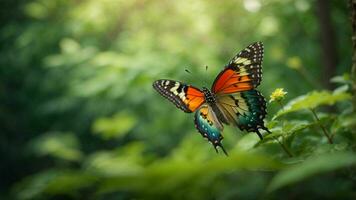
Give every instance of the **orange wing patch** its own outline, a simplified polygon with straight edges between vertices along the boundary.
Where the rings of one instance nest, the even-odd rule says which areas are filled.
[[[185,93],[184,94],[185,98],[184,102],[187,106],[191,112],[193,112],[205,101],[204,96],[204,94],[198,89],[191,86],[187,86],[187,89]]]
[[[212,87],[212,91],[215,93],[226,94],[245,91],[250,90],[256,88],[260,84],[262,76],[262,70],[263,50],[264,48],[262,42],[257,42],[250,45],[240,52],[234,57],[220,74],[216,78]]]
[[[244,70],[236,71],[232,69],[228,68],[227,68],[219,74],[216,80],[213,85],[212,90],[215,94],[222,93],[227,93],[225,94],[239,92],[249,90],[254,88],[252,81],[252,79],[250,78],[248,73]]]

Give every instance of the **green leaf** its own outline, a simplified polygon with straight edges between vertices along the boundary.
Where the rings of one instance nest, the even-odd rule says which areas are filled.
[[[80,171],[68,170],[63,170],[51,169],[32,175],[17,183],[13,189],[13,191],[17,199],[43,199],[39,197],[50,194],[53,195],[63,194],[76,195],[80,189],[86,188],[94,184],[97,178],[91,174]]]
[[[312,92],[302,96],[300,96],[292,100],[286,105],[284,109],[280,110],[273,118],[274,119],[288,113],[294,112],[306,109],[313,109],[319,106],[324,105],[333,105],[337,102],[349,99],[351,98],[351,94],[344,92],[333,92],[333,93],[329,91],[314,91]]]
[[[89,187],[94,184],[97,179],[94,175],[81,171],[63,171],[50,181],[47,184],[44,192],[47,193],[56,195],[61,194],[74,194],[78,193],[81,189]]]
[[[269,130],[273,133],[269,134],[267,134],[264,136],[264,140],[260,141],[257,145],[273,140],[277,137],[283,136],[287,137],[297,132],[307,128],[315,124],[314,122],[311,123],[307,121],[303,120],[293,120],[289,121],[285,121],[282,126],[277,126]]]
[[[336,83],[346,84],[350,84],[351,81],[350,74],[346,73],[342,74],[344,75],[336,76],[330,79],[331,82]]]
[[[283,127],[283,131],[288,133],[292,133],[302,130],[311,126],[315,124],[313,122],[311,123],[307,121],[303,120],[292,120],[287,122],[286,122]]]
[[[356,155],[352,153],[342,152],[343,153],[326,154],[320,155],[322,156],[310,158],[304,162],[293,166],[282,171],[273,178],[267,190],[271,192],[291,184],[301,181],[318,174],[327,172],[335,170],[340,168],[345,167],[356,164]]]
[[[141,155],[143,150],[143,143],[131,143],[123,147],[118,150],[112,151],[98,151],[88,157],[84,164],[85,169],[91,173],[103,176],[120,176],[135,175],[140,173],[144,170],[143,165],[144,159]]]
[[[75,135],[71,133],[52,132],[43,135],[37,138],[32,142],[30,146],[33,152],[38,155],[42,156],[49,155],[58,158],[70,161],[77,161],[81,159],[83,155],[79,149],[79,142]]]
[[[123,111],[110,118],[100,118],[95,122],[93,126],[93,130],[105,139],[108,139],[121,137],[128,133],[136,124],[137,122],[137,118],[133,115],[126,111]]]

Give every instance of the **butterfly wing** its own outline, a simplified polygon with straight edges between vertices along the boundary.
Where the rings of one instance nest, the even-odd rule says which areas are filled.
[[[220,72],[214,82],[211,90],[216,94],[227,94],[244,91],[250,90],[257,87],[261,83],[262,71],[263,50],[264,48],[262,42],[257,42],[250,45],[236,55],[229,63],[224,70]]]
[[[256,90],[247,91],[231,94],[220,96],[217,97],[217,104],[219,108],[224,114],[227,118],[230,123],[236,125],[241,130],[246,130],[249,132],[256,132],[262,140],[262,136],[257,129],[263,129],[269,132],[269,131],[264,125],[264,119],[266,115],[266,102],[264,98],[261,93]]]
[[[221,147],[221,148],[227,156],[227,153],[223,147],[221,143],[221,141],[223,138],[222,134],[221,136],[221,131],[223,130],[223,126],[221,122],[219,121],[211,107],[207,104],[204,104],[196,111],[195,116],[195,125],[198,131],[200,132],[202,136],[206,138],[212,143],[214,147],[217,152],[217,146]]]
[[[203,92],[198,89],[198,88],[188,85],[182,83],[177,81],[169,80],[161,79],[163,80],[158,80],[153,83],[153,86],[156,91],[173,103],[180,109],[188,113],[193,112],[205,101]]]

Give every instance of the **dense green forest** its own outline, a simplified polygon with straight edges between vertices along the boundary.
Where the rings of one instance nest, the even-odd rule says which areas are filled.
[[[179,1],[151,0],[1,0],[0,12],[0,199],[232,199],[356,199],[356,147],[355,76],[351,74],[354,54],[354,74],[356,71],[352,19],[356,20],[356,2],[353,8],[347,0],[185,0]],[[256,134],[244,132],[230,126],[225,127],[223,144],[230,156],[219,153],[194,129],[194,115],[182,112],[152,89],[153,81],[164,78],[182,81],[199,87],[210,86],[216,76],[236,53],[256,40],[264,43],[263,79],[258,89],[265,96],[267,103],[267,116],[264,123],[273,133],[263,132],[265,138],[261,141]],[[188,68],[192,74],[185,73]]]

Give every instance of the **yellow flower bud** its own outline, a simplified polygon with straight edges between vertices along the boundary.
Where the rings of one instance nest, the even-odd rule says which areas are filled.
[[[279,88],[275,89],[270,96],[270,100],[269,101],[270,103],[274,101],[277,101],[278,102],[284,99],[284,98],[287,93],[288,92],[285,92],[283,88]]]

